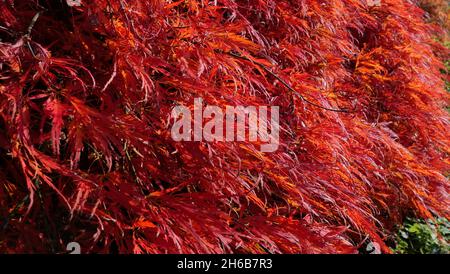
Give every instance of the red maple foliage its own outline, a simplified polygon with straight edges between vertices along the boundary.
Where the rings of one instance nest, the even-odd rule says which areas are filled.
[[[138,1],[116,0],[81,1],[39,0],[4,0],[0,5],[0,251],[10,253],[33,252],[64,252],[66,243],[77,240],[86,253],[352,253],[369,240],[377,243],[388,253],[389,236],[406,215],[431,218],[437,215],[449,218],[449,181],[445,176],[449,169],[450,137],[449,115],[444,108],[449,102],[440,70],[450,53],[434,40],[443,30],[426,22],[424,11],[411,1],[401,0],[363,1],[355,0],[220,0]],[[281,145],[275,153],[260,153],[252,142],[174,142],[170,135],[169,111],[176,105],[190,105],[197,96],[212,105],[280,105]],[[324,108],[348,110],[336,112]]]

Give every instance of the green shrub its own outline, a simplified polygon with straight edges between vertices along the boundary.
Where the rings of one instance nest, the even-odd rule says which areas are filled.
[[[393,252],[400,254],[450,254],[450,223],[447,219],[441,218],[437,219],[434,221],[430,220],[426,221],[422,220],[408,218],[397,234],[397,245]]]

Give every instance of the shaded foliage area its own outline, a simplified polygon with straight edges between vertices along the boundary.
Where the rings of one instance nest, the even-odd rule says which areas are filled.
[[[410,1],[397,0],[371,1],[341,0],[326,1],[254,0],[239,1],[223,0],[137,1],[115,0],[81,1],[44,0],[5,0],[0,5],[0,252],[63,252],[66,242],[79,241],[83,252],[164,253],[352,253],[369,240],[378,243],[384,252],[391,252],[384,242],[406,216],[414,215],[422,218],[449,217],[449,182],[445,175],[449,169],[450,137],[449,116],[445,109],[449,101],[440,70],[450,51],[431,39],[443,31],[437,26],[426,23],[424,11]],[[247,142],[229,143],[173,142],[170,136],[169,110],[180,104],[191,106],[197,96],[210,105],[279,105],[282,131],[280,149],[274,153],[259,153],[256,144]],[[328,111],[305,102],[301,96],[325,108],[345,108],[348,112]],[[274,75],[287,82],[293,89],[286,88]]]
[[[448,30],[446,31],[450,30],[450,4],[448,1],[434,0],[418,0],[419,4],[424,10],[428,12],[428,16],[427,17],[430,21],[435,22],[443,26]]]

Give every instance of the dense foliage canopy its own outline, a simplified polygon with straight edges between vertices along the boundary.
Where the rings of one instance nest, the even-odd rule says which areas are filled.
[[[174,1],[152,0],[133,1],[127,0],[0,0],[0,252],[64,252],[67,242],[79,241],[83,252],[170,253],[353,253],[370,241],[377,243],[385,253],[395,227],[408,215],[422,218],[449,217],[449,198],[450,134],[449,115],[445,109],[449,101],[440,69],[450,53],[434,38],[443,37],[442,20],[431,21],[416,1],[400,0],[184,0]],[[176,104],[190,106],[198,96],[210,105],[280,105],[281,145],[275,153],[260,153],[253,142],[174,142],[170,135],[170,111]]]

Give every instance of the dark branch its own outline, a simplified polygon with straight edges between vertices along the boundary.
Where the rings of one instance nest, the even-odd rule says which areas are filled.
[[[251,62],[258,65],[259,66],[274,77],[279,81],[287,88],[305,102],[311,105],[328,111],[339,112],[343,112],[347,113],[352,112],[347,109],[340,109],[342,108],[337,109],[325,107],[317,104],[311,101],[306,98],[301,94],[298,92],[289,84],[279,76],[264,65],[262,63],[256,62],[246,57],[236,53],[232,52],[227,52],[228,55]]]

